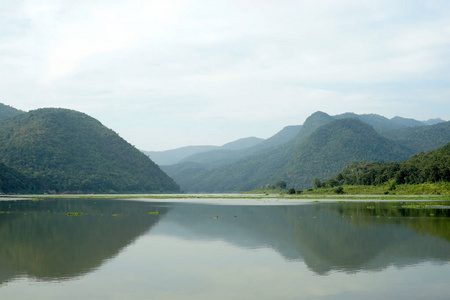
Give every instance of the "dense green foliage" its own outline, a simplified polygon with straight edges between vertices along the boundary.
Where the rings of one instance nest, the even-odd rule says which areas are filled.
[[[16,170],[8,167],[2,163],[0,163],[0,193],[19,193],[39,191],[40,187],[39,181],[34,179],[29,178],[24,175]]]
[[[25,113],[10,106],[0,103],[0,119],[5,119],[13,117],[20,114]]]
[[[394,142],[382,137],[370,126],[357,119],[340,119],[332,122],[319,128],[303,143],[297,148],[294,154],[294,162],[288,171],[289,181],[297,188],[311,187],[312,178],[321,178],[331,176],[350,163],[364,159],[378,161],[382,160],[399,161],[406,159],[411,155],[407,148],[401,146]]]
[[[0,121],[0,162],[11,168],[15,169],[27,177],[40,180],[40,191],[63,192],[147,192],[178,191],[179,187],[144,154],[118,136],[115,132],[105,127],[98,121],[82,113],[64,109],[41,109]]]
[[[450,141],[450,122],[442,122],[437,124],[429,126],[424,126],[407,128],[403,128],[395,130],[392,130],[381,133],[384,137],[396,141],[406,146],[412,150],[416,154],[422,152],[427,152],[443,146]]]
[[[450,182],[450,143],[445,146],[427,153],[421,153],[404,162],[392,162],[388,163],[382,162],[371,162],[363,161],[351,164],[343,169],[341,172],[319,184],[319,187],[343,185],[379,185],[387,182],[391,182],[390,190],[394,190],[397,184],[417,184],[429,182],[431,183],[443,181],[444,182]]]

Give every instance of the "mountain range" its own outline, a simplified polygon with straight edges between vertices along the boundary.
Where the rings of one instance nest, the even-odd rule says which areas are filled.
[[[390,119],[374,114],[359,115],[351,113],[332,116],[322,112],[317,112],[308,117],[302,125],[288,126],[266,140],[253,137],[238,140],[219,147],[213,146],[186,147],[163,152],[149,152],[145,154],[124,140],[112,130],[105,127],[97,120],[85,114],[72,110],[57,108],[46,108],[25,112],[0,103],[0,193],[142,193],[165,192],[243,192],[281,181],[297,190],[312,187],[314,178],[325,179],[336,174],[349,164],[364,160],[371,161],[404,161],[421,152],[431,151],[447,144],[450,140],[450,123],[439,119],[425,121],[396,117]],[[156,162],[168,164],[160,167],[146,155],[154,156]]]
[[[363,160],[386,161],[403,161],[418,153],[433,150],[450,142],[450,123],[439,119],[425,121],[396,117],[390,119],[374,114],[359,115],[352,113],[331,116],[323,112],[316,112],[306,119],[303,125],[287,127],[274,136],[251,147],[229,151],[209,150],[189,156],[174,164],[160,167],[177,182],[185,192],[238,192],[251,190],[282,180],[295,189],[303,189],[312,187],[313,178],[327,178],[339,172],[346,166],[352,163]],[[292,131],[285,135],[287,129]],[[278,139],[282,135],[285,139]]]
[[[143,153],[121,138],[118,134],[102,125],[99,121],[85,114],[72,110],[56,108],[46,108],[35,110],[25,113],[3,105],[0,109],[0,115],[4,116],[6,110],[7,116],[0,120],[0,189],[2,193],[25,192],[79,193],[124,193],[179,192],[179,186]]]

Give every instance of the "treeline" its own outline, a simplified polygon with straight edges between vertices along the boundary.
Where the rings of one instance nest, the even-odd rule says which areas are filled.
[[[450,143],[445,146],[426,153],[421,153],[404,162],[374,162],[362,161],[350,164],[339,173],[321,182],[317,177],[313,183],[315,188],[326,187],[332,187],[346,185],[377,185],[389,182],[393,184],[417,184],[431,182],[450,182]]]

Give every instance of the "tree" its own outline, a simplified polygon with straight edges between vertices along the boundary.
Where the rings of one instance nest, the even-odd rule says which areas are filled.
[[[344,187],[340,186],[335,189],[334,190],[335,193],[338,194],[343,194],[344,193],[343,188]]]
[[[285,181],[281,180],[280,180],[274,185],[277,187],[282,188],[280,189],[285,189],[287,185]]]
[[[313,182],[314,188],[321,188],[322,186],[322,184],[319,178],[315,178]]]

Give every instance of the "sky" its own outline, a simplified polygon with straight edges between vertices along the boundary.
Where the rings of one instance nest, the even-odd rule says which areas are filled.
[[[286,126],[302,124],[308,116],[319,110],[332,115],[348,112],[361,114],[374,113],[390,118],[397,116],[422,120],[433,118],[450,119],[450,1],[340,0],[213,0],[76,0],[0,0],[0,102],[25,111],[46,107],[58,107],[76,110],[94,117],[139,149],[157,151],[172,149],[189,145],[221,145],[236,139],[253,136],[267,139]]]

